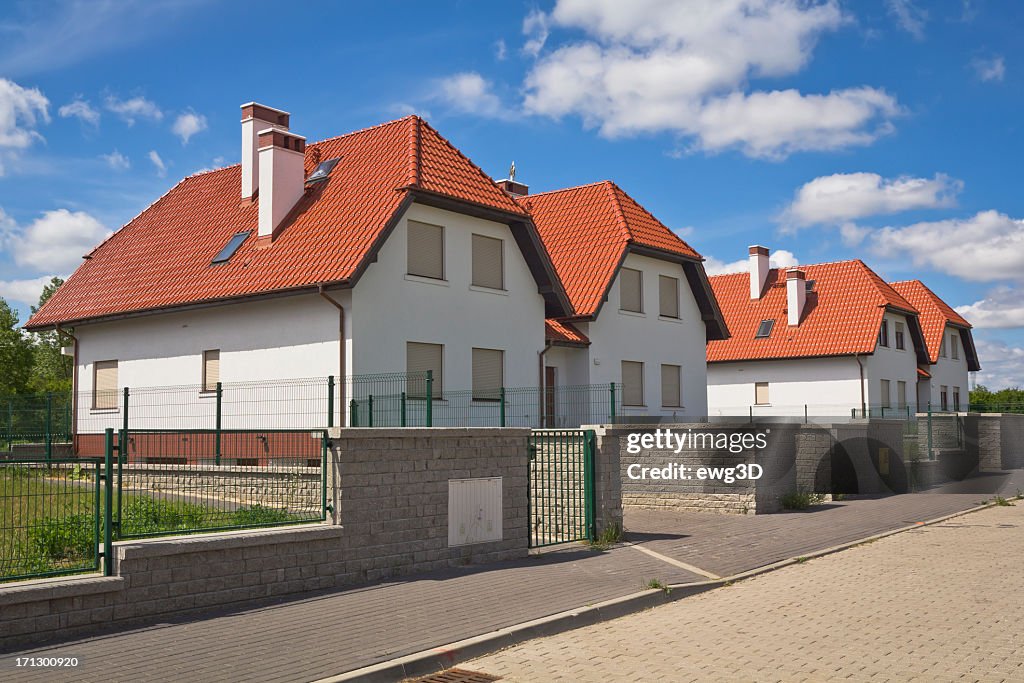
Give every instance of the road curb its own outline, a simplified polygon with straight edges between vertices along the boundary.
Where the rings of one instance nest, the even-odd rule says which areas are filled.
[[[459,663],[536,638],[553,635],[638,612],[712,590],[719,587],[759,576],[804,561],[828,555],[894,535],[936,524],[994,506],[996,503],[986,503],[968,509],[815,551],[719,579],[683,584],[672,584],[665,590],[651,589],[562,612],[358,669],[320,680],[315,683],[338,683],[354,681],[369,683],[393,683],[404,678],[422,676],[452,667]]]

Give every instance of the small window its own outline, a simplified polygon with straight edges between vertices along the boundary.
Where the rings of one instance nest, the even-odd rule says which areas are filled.
[[[959,352],[959,341],[955,333],[950,335],[950,340],[951,356],[953,360],[958,360],[960,355]]]
[[[905,350],[905,325],[901,322],[895,322],[895,347],[899,350]]]
[[[945,336],[943,333],[940,343],[940,347],[939,356],[945,358],[947,356]]]
[[[634,312],[643,312],[642,298],[642,272],[638,270],[627,268],[621,268],[619,277],[620,283],[620,310]]]
[[[810,292],[814,291],[815,286],[816,282],[815,280],[806,280],[805,289],[806,292]]]
[[[755,338],[768,338],[773,330],[774,323],[774,319],[762,320],[755,335]]]
[[[407,342],[407,360],[406,369],[413,377],[407,381],[407,395],[412,398],[426,399],[427,395],[427,384],[425,376],[427,371],[432,371],[432,387],[431,396],[436,399],[442,397],[443,391],[443,345],[437,344],[413,342]]]
[[[622,399],[623,406],[644,406],[643,366],[645,365],[641,362],[627,361],[621,361]]]
[[[681,369],[680,365],[662,364],[661,369],[662,407],[681,407],[681,383],[680,381]]]
[[[410,220],[408,224],[407,256],[408,274],[440,280],[444,280],[444,227]]]
[[[769,398],[769,382],[755,382],[755,405],[767,405],[770,403]]]
[[[340,158],[333,158],[320,163],[315,171],[306,179],[306,183],[314,183],[320,181],[325,180],[330,176],[331,172],[340,160]]]
[[[500,390],[503,385],[503,350],[472,348],[472,397],[474,401],[500,401]]]
[[[948,411],[949,407],[948,396],[948,388],[945,384],[940,387],[940,407],[941,411]]]
[[[897,407],[902,410],[907,408],[907,383],[904,381],[897,381]]]
[[[952,391],[953,399],[953,410],[958,413],[961,409],[960,396],[960,387],[953,387],[953,393]]]
[[[880,329],[878,339],[878,345],[884,347],[889,347],[889,331],[888,320],[883,319]]]
[[[203,360],[202,381],[203,391],[208,392],[216,391],[217,385],[220,381],[220,350],[208,350],[203,352]]]
[[[672,277],[663,275],[659,275],[659,312],[662,317],[677,319],[679,318],[679,279]]]
[[[891,408],[891,391],[890,380],[886,379],[880,379],[880,404],[882,408]]]
[[[114,360],[107,360],[94,362],[93,408],[98,410],[115,409],[119,408],[118,389],[118,361]]]
[[[251,233],[251,230],[234,234],[227,243],[212,261],[212,264],[218,264],[227,262],[244,242]]]
[[[472,238],[472,284],[476,286],[504,290],[503,253],[503,240],[473,233]]]

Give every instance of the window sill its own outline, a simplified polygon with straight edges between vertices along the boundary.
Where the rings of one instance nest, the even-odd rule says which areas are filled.
[[[405,274],[404,279],[408,281],[437,286],[449,287],[450,285],[449,281],[442,279],[437,279],[428,277],[409,274]]]
[[[680,410],[685,409],[685,406],[679,405],[663,405],[660,407],[664,410],[665,409]]]
[[[470,285],[468,289],[470,291],[486,293],[505,296],[509,296],[508,290],[504,289],[492,288],[476,285]]]
[[[674,317],[659,315],[657,320],[678,324],[684,323],[683,322],[682,318],[678,317]]]
[[[620,309],[618,311],[619,314],[628,316],[644,318],[647,317],[645,313],[641,311],[640,312],[636,311],[632,311]]]
[[[121,412],[119,407],[117,408],[90,408],[90,414],[118,414]]]
[[[198,394],[199,398],[216,398],[217,393],[216,390],[200,390]]]
[[[623,409],[624,408],[647,408],[646,404],[635,404],[637,405],[629,404],[622,404]]]

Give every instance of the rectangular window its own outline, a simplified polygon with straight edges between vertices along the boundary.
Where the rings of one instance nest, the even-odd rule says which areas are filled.
[[[620,310],[635,312],[643,312],[642,298],[642,272],[638,270],[627,268],[621,268],[619,277],[620,283]]]
[[[428,370],[432,372],[432,397],[436,399],[442,397],[443,389],[443,345],[437,344],[414,342],[407,342],[407,361],[406,366],[407,372],[413,375],[407,382],[407,396],[414,398],[427,398],[427,386],[425,375]]]
[[[889,335],[888,320],[883,319],[879,333],[878,342],[879,346],[888,347],[889,345]]]
[[[627,361],[623,360],[621,364],[622,398],[623,405],[630,406],[644,406],[643,366],[645,365],[641,362]]]
[[[93,409],[115,409],[119,408],[118,389],[118,361],[114,360],[96,361],[94,365],[93,402]]]
[[[664,317],[678,319],[679,317],[679,279],[669,276],[659,275],[659,308],[660,315]]]
[[[503,350],[472,348],[472,398],[476,401],[500,401],[500,389],[503,385]]]
[[[948,388],[946,385],[940,386],[940,411],[948,411],[949,407],[948,400]]]
[[[947,355],[946,346],[945,335],[943,335],[940,344],[940,351],[939,353],[940,357],[946,357]]]
[[[961,408],[960,397],[960,388],[954,386],[952,394],[953,396],[953,409],[955,412],[959,412]]]
[[[880,404],[882,408],[890,408],[891,406],[890,380],[884,379],[880,379]]]
[[[901,322],[895,322],[895,344],[897,350],[905,350],[905,325]]]
[[[679,407],[682,405],[681,400],[681,367],[677,365],[665,364],[661,364],[661,381],[662,403],[662,407]]]
[[[203,352],[202,390],[208,392],[216,391],[217,384],[220,382],[220,350],[208,350]]]
[[[900,410],[907,408],[907,383],[904,381],[897,381],[897,406]]]
[[[769,398],[769,382],[757,382],[755,385],[755,405],[767,405],[770,403]]]
[[[409,220],[408,225],[407,256],[408,274],[442,280],[444,279],[444,227]]]
[[[504,289],[503,248],[503,243],[501,239],[472,234],[472,284],[476,286],[497,289]]]
[[[950,341],[951,355],[952,359],[957,360],[959,359],[959,341],[955,333],[950,335]]]
[[[774,319],[767,320],[762,320],[755,335],[755,338],[768,338],[772,331],[774,324]]]

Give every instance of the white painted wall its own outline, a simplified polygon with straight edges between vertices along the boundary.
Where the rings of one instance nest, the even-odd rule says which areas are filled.
[[[860,370],[853,356],[846,357],[751,361],[712,363],[708,365],[708,402],[711,415],[749,415],[752,408],[754,416],[802,416],[806,405],[808,416],[850,416],[852,408],[859,408],[861,404]],[[768,382],[769,405],[755,405],[755,386],[756,382]]]
[[[707,414],[706,331],[695,299],[688,285],[682,266],[676,263],[628,253],[623,265],[643,272],[643,313],[620,311],[619,280],[618,275],[610,288],[608,297],[597,318],[587,326],[586,332],[591,340],[588,384],[621,383],[621,360],[644,362],[644,387],[645,407],[623,406],[622,414],[628,416],[703,416]],[[683,406],[679,408],[661,407],[661,364],[681,365],[681,389]],[[680,281],[679,300],[680,316],[678,320],[659,317],[659,275],[674,277]]]
[[[887,348],[876,344],[875,353],[866,358],[868,406],[874,411],[880,409],[884,403],[880,381],[887,378],[890,382],[890,406],[894,409],[898,409],[897,382],[902,381],[906,383],[907,391],[907,403],[911,414],[917,411],[917,358],[905,316],[886,311],[884,318],[889,324],[889,344]],[[905,332],[905,350],[896,349],[895,328],[896,322],[903,323]]]
[[[943,385],[948,386],[948,408],[953,411],[953,387],[959,387],[960,393],[961,410],[966,410],[969,400],[968,371],[966,357],[961,339],[959,330],[947,325],[944,332],[946,341],[945,356],[940,355],[937,363],[931,365],[929,371],[932,376],[928,390],[928,399],[931,403],[933,410],[941,410],[940,392]],[[952,359],[951,336],[957,339],[959,354],[959,359]],[[920,410],[927,410],[927,405],[922,405]]]

